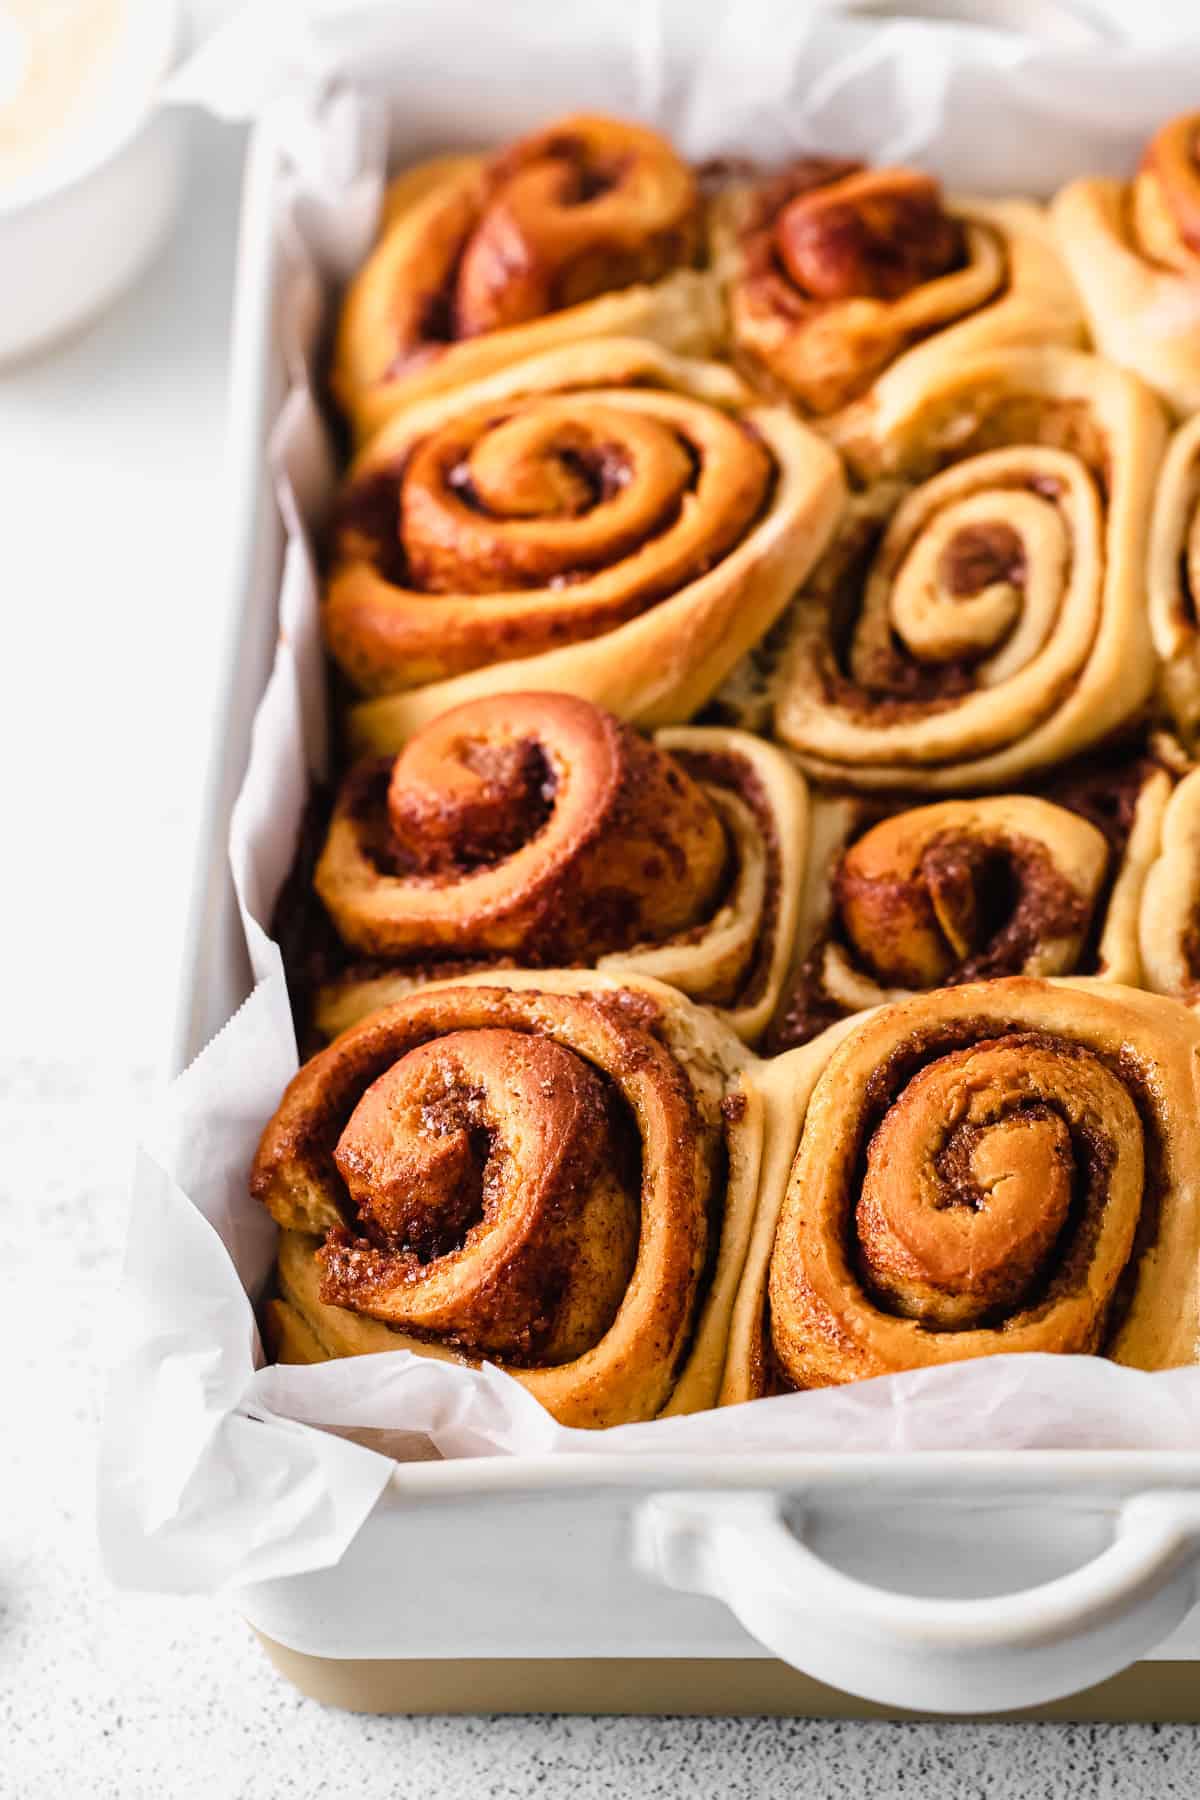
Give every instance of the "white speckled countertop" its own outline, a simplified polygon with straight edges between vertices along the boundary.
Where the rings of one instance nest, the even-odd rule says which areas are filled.
[[[4,495],[6,666],[17,690],[0,712],[6,768],[6,966],[0,1080],[5,1236],[0,1333],[5,1451],[0,1478],[0,1794],[7,1800],[296,1796],[500,1797],[679,1795],[921,1796],[921,1800],[1120,1800],[1196,1793],[1193,1728],[586,1719],[379,1720],[333,1713],[301,1698],[270,1670],[241,1622],[220,1604],[116,1595],[98,1572],[93,1544],[92,1473],[107,1308],[118,1270],[131,1142],[166,1043],[221,631],[219,478],[239,152],[236,137],[199,127],[187,227],[142,287],[87,336],[0,380],[0,490]]]

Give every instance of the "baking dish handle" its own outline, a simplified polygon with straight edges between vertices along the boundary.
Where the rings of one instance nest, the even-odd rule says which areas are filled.
[[[1116,1516],[1114,1539],[1097,1557],[1068,1574],[1024,1591],[983,1598],[926,1598],[873,1586],[835,1568],[803,1541],[804,1521],[779,1493],[719,1494],[688,1492],[659,1494],[642,1504],[635,1522],[635,1556],[641,1568],[670,1587],[720,1598],[767,1651],[827,1684],[886,1705],[954,1713],[998,1711],[1042,1703],[1079,1690],[1118,1672],[1168,1636],[1194,1604],[1200,1542],[1200,1492],[1145,1491],[1123,1503]]]

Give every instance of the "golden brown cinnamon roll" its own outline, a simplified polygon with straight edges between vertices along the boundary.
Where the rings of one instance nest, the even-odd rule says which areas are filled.
[[[1177,429],[1169,442],[1155,498],[1149,545],[1148,591],[1151,631],[1161,663],[1159,674],[1163,702],[1187,748],[1194,753],[1200,746],[1200,414]]]
[[[1193,770],[1179,783],[1165,809],[1159,853],[1145,879],[1139,915],[1139,943],[1145,985],[1158,993],[1171,995],[1194,1006],[1200,998],[1200,770]]]
[[[606,340],[557,351],[398,414],[353,465],[340,507],[323,615],[327,648],[355,687],[378,698],[355,708],[350,725],[360,750],[394,751],[421,725],[458,702],[520,687],[576,692],[639,724],[682,723],[701,706],[741,655],[777,617],[832,530],[844,491],[836,456],[783,409],[756,407],[738,377],[717,365],[686,362],[633,340]]]
[[[805,783],[783,753],[745,733],[699,728],[664,730],[651,742],[590,702],[559,694],[507,694],[465,704],[422,729],[396,758],[371,759],[354,770],[342,788],[314,876],[317,891],[344,944],[376,965],[346,969],[317,994],[316,1024],[328,1036],[406,992],[446,960],[586,966],[653,976],[719,1008],[743,1038],[759,1036],[777,1002],[793,939],[807,823]]]
[[[1061,250],[1078,287],[1097,347],[1110,359],[1137,373],[1182,417],[1200,408],[1200,112],[1174,118],[1152,138],[1131,184],[1098,178],[1076,180],[1061,191],[1052,205],[1052,218]]]
[[[1191,1363],[1200,1355],[1200,1130],[1197,1087],[1200,1022],[1174,1002],[1112,984],[1015,978],[937,991],[841,1023],[815,1042],[764,1067],[772,1112],[760,1210],[735,1312],[722,1398],[729,1402],[780,1389],[816,1387],[1002,1352],[1033,1351],[1101,1353],[1134,1367],[1152,1369]]]
[[[1156,402],[1136,379],[1095,358],[1063,350],[1013,350],[959,365],[903,424],[900,479],[872,487],[851,502],[833,545],[805,583],[779,634],[775,727],[812,775],[863,789],[993,789],[1082,751],[1136,716],[1148,700],[1154,673],[1145,596],[1146,522],[1164,443],[1164,423]]]
[[[1050,778],[1041,792],[953,799],[922,805],[900,805],[864,796],[814,794],[810,851],[796,937],[795,967],[769,1042],[778,1051],[809,1041],[833,1020],[912,992],[1017,974],[1048,976],[1086,974],[1137,986],[1142,980],[1139,934],[1142,886],[1158,848],[1172,777],[1151,755],[1139,754],[1069,764]]]
[[[765,180],[732,185],[714,204],[715,261],[727,293],[735,357],[761,386],[787,397],[834,439],[860,473],[890,466],[892,418],[906,416],[917,398],[962,357],[1005,345],[1080,342],[1081,311],[1040,209],[1027,201],[946,201],[933,178],[906,168],[871,169],[843,160],[809,156]]]
[[[548,973],[429,987],[363,1020],[300,1069],[262,1137],[251,1189],[282,1227],[278,1298],[267,1323],[279,1359],[308,1361],[396,1348],[506,1368],[564,1424],[598,1427],[713,1404],[722,1366],[729,1313],[752,1219],[761,1135],[761,1101],[743,1082],[744,1052],[719,1023],[661,984]]]
[[[642,126],[600,116],[576,115],[541,129],[492,156],[445,157],[408,171],[389,187],[378,245],[348,290],[336,340],[333,389],[362,442],[401,405],[427,393],[477,379],[525,357],[578,339],[616,334],[645,337],[673,350],[701,355],[713,348],[721,328],[719,303],[710,277],[696,267],[702,247],[701,205],[695,176],[661,135]]]

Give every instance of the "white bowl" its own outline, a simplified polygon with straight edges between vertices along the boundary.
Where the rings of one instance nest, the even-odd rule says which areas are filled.
[[[178,0],[138,0],[130,9],[130,24],[138,33],[142,83],[129,107],[112,106],[80,143],[77,153],[0,196],[0,267],[7,277],[0,285],[0,364],[38,350],[92,317],[132,283],[164,240],[176,213],[182,173],[184,121],[176,111],[157,107],[156,93],[180,47],[181,21]]]

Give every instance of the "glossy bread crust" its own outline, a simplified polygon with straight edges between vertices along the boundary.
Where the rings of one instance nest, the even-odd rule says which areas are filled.
[[[316,869],[315,888],[348,950],[349,963],[321,982],[316,1021],[326,1037],[417,987],[440,962],[574,964],[662,980],[713,1008],[747,1042],[760,1037],[776,1007],[793,946],[807,834],[807,793],[803,778],[783,752],[746,733],[710,727],[668,728],[649,740],[589,703],[561,694],[513,694],[465,704],[421,731],[398,757],[360,764],[344,782]],[[374,959],[368,968],[357,967],[353,951]]]
[[[1140,382],[1099,358],[1061,349],[1023,349],[959,364],[913,408],[898,439],[899,476],[865,491],[846,509],[835,541],[802,587],[784,628],[775,693],[775,729],[813,777],[867,791],[918,788],[944,793],[999,788],[1071,758],[1137,718],[1150,696],[1156,670],[1144,592],[1148,519],[1167,434],[1161,409]]]
[[[722,1399],[729,1402],[1005,1351],[1101,1352],[1136,1368],[1157,1369],[1195,1362],[1200,1344],[1200,1116],[1197,1110],[1200,1020],[1174,1002],[1128,988],[1085,980],[1046,981],[1018,977],[918,995],[842,1022],[812,1043],[773,1062],[760,1078],[768,1099],[767,1145],[758,1219],[735,1312]]]
[[[1141,376],[1180,418],[1200,410],[1200,160],[1197,155],[1200,112],[1171,119],[1147,146],[1141,165],[1130,183],[1090,176],[1068,184],[1055,199],[1051,210],[1056,237],[1084,304],[1096,347],[1113,361]]]
[[[322,610],[326,647],[363,699],[350,713],[350,737],[359,751],[394,752],[422,725],[462,701],[515,690],[571,692],[644,726],[687,722],[778,616],[834,529],[845,492],[840,464],[830,448],[782,408],[761,406],[731,369],[688,361],[632,339],[609,339],[552,352],[398,413],[351,467],[341,500]]]
[[[590,337],[633,334],[686,354],[706,354],[716,344],[721,324],[715,285],[700,266],[702,203],[695,177],[664,138],[642,126],[594,115],[572,115],[488,156],[447,156],[406,171],[389,186],[378,244],[348,290],[339,323],[332,378],[334,393],[363,443],[400,407],[429,393],[472,381],[533,354]]]
[[[298,1072],[262,1136],[251,1190],[282,1227],[276,1347],[304,1360],[400,1348],[504,1366],[563,1423],[594,1428],[715,1403],[730,1310],[753,1216],[761,1132],[761,1103],[742,1092],[747,1053],[718,1022],[660,983],[543,971],[432,984],[352,1026]]]
[[[894,427],[965,358],[1010,345],[1082,343],[1082,315],[1041,209],[1026,200],[945,199],[931,178],[904,168],[868,169],[836,159],[809,157],[769,177],[731,185],[713,201],[714,260],[728,302],[733,359],[764,391],[784,397],[835,443],[857,475],[867,479],[895,466]]]

